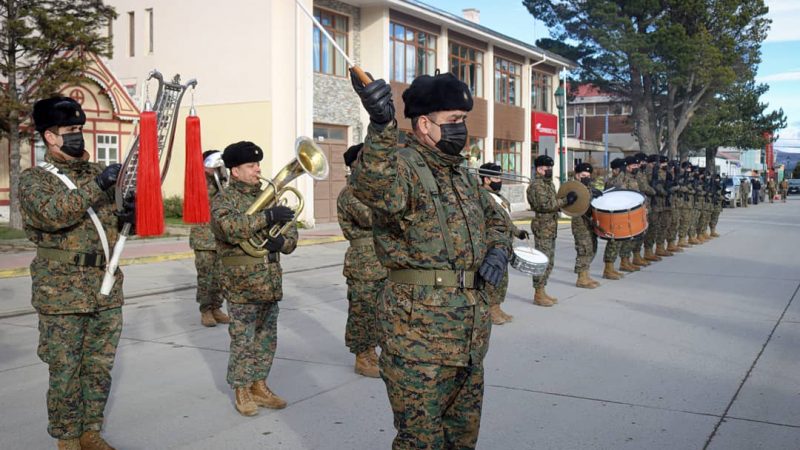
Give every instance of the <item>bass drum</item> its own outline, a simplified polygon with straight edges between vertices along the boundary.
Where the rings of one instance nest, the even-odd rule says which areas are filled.
[[[602,239],[627,240],[637,237],[646,231],[648,226],[646,209],[644,205],[645,197],[636,191],[628,190],[613,190],[591,201],[592,211],[592,223],[595,234]]]

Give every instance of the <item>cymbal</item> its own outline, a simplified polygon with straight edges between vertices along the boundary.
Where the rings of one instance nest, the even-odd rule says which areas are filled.
[[[589,208],[591,199],[591,195],[588,189],[579,181],[571,180],[564,183],[562,183],[557,193],[557,198],[560,199],[565,198],[569,192],[575,192],[579,198],[571,205],[565,206],[561,209],[565,214],[571,217],[575,217],[583,215]]]

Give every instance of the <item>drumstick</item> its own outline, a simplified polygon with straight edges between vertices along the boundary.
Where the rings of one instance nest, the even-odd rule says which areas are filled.
[[[306,15],[311,19],[313,23],[323,35],[332,45],[335,49],[345,60],[350,67],[350,71],[356,75],[359,80],[365,86],[373,81],[361,68],[354,63],[319,22],[308,10],[302,2],[298,0],[295,0],[297,4]]]

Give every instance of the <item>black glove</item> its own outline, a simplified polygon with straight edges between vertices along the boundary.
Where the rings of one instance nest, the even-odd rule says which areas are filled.
[[[102,191],[105,191],[111,187],[114,186],[117,181],[118,176],[121,169],[121,164],[111,164],[104,169],[100,174],[95,177],[95,181]]]
[[[371,122],[377,125],[386,125],[394,119],[395,113],[390,86],[382,79],[375,80],[365,86],[361,82],[352,70],[351,73],[351,81],[355,91],[359,96],[366,111],[368,112]],[[372,79],[371,73],[366,74]]]
[[[592,196],[593,198],[597,198],[603,196],[603,192],[601,190],[594,188],[591,189]]]
[[[276,238],[269,237],[266,245],[266,249],[271,252],[277,252],[281,250],[285,242],[285,238],[281,235]]]
[[[566,205],[568,206],[573,204],[577,201],[578,197],[578,195],[573,191],[571,191],[567,193],[566,197],[567,201]]]
[[[286,223],[294,219],[294,210],[286,206],[280,205],[264,210],[268,225],[266,226],[271,226],[277,224],[281,224]]]
[[[519,230],[516,237],[519,239],[525,240],[529,238],[529,232],[528,232],[525,230]]]
[[[125,223],[132,224],[128,235],[132,236],[135,235],[135,221],[136,217],[135,210],[135,193],[130,192],[123,201],[121,210],[114,212],[118,219],[117,224],[118,231],[121,231]]]
[[[480,276],[487,282],[496,287],[501,281],[507,269],[508,260],[505,250],[498,248],[491,248],[488,252],[484,260],[479,269]]]

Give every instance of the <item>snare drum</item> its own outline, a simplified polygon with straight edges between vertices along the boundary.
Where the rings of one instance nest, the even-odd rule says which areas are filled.
[[[526,247],[518,247],[514,248],[510,263],[512,267],[524,273],[535,276],[539,276],[545,273],[548,265],[548,257],[543,253],[534,249]]]
[[[592,209],[592,221],[595,234],[602,239],[627,240],[637,237],[646,231],[648,227],[647,218],[647,212],[644,206],[645,198],[642,194],[629,190],[617,190],[605,193],[591,202]]]

